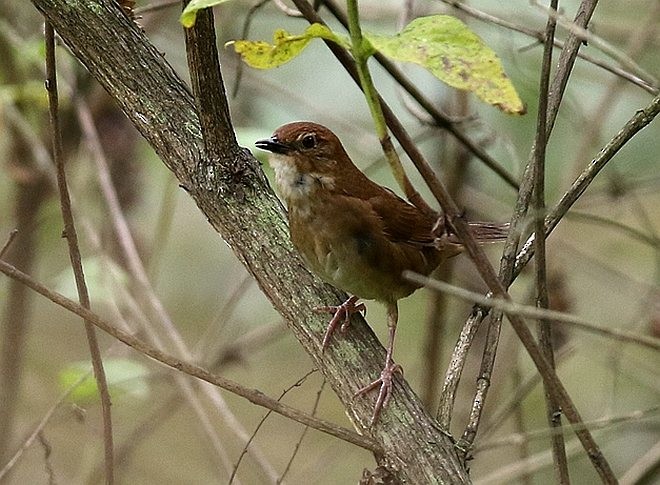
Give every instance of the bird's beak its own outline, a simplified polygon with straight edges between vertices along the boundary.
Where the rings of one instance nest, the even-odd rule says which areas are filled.
[[[273,137],[266,139],[256,141],[255,145],[257,148],[279,154],[285,154],[291,151],[291,147],[278,141],[276,137]]]

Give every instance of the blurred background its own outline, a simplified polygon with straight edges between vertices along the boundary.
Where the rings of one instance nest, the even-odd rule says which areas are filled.
[[[250,388],[255,388],[286,403],[351,428],[343,409],[294,337],[217,233],[113,102],[65,49],[58,49],[58,61],[65,157],[92,308],[118,325]],[[304,426],[273,414],[260,424],[267,411],[240,398],[180,377],[104,335],[99,336],[111,381],[118,484],[228,483],[235,469],[234,483],[357,483],[364,469],[376,467],[370,453],[311,429],[304,434]],[[599,325],[660,337],[660,159],[660,130],[656,121],[640,133],[611,161],[547,241],[551,307],[582,316]],[[22,452],[2,483],[102,483],[103,448],[99,401],[91,391],[61,397],[89,368],[89,352],[80,320],[4,277],[0,278],[1,337],[0,470],[6,465],[49,411],[53,411],[35,443]],[[53,187],[44,74],[43,21],[28,1],[4,0],[0,12],[0,247],[16,227],[20,232],[3,258],[69,297],[77,300],[56,192]],[[227,41],[243,38],[271,41],[277,27],[296,34],[308,27],[306,20],[286,15],[275,3],[235,0],[215,9],[223,76],[239,141],[259,158],[268,177],[273,177],[264,154],[254,149],[254,141],[268,136],[282,123],[307,119],[327,125],[339,136],[352,159],[376,181],[397,190],[381,151],[365,101],[358,89],[321,41],[314,41],[297,59],[276,69],[261,72],[242,65]],[[655,0],[632,0],[599,4],[589,30],[598,37],[580,50],[593,60],[578,59],[548,146],[546,197],[551,208],[605,143],[658,92],[660,4]],[[641,483],[657,481],[660,452],[658,352],[557,325],[555,342],[559,374],[618,476],[639,467],[639,459],[650,456],[656,468]],[[417,66],[400,66],[420,90],[517,179],[521,175],[534,139],[542,45],[532,36],[475,17],[444,2],[360,1],[364,30],[390,34],[400,30],[406,16],[446,13],[460,17],[498,54],[529,112],[524,116],[510,116],[446,86]],[[491,389],[470,465],[476,483],[551,483],[553,479],[543,393],[533,366],[505,321]],[[509,221],[516,192],[432,123],[374,61],[375,83],[471,219]],[[453,345],[470,310],[470,304],[423,290],[401,302],[395,360],[405,368],[405,376],[434,414]],[[137,286],[111,224],[90,145],[83,136],[72,98],[80,95],[94,119],[118,197],[153,292]],[[182,78],[188,79],[182,30],[178,20],[181,4],[135,3],[137,22]],[[467,5],[534,33],[544,31],[545,10],[528,1],[472,1]],[[478,334],[456,400],[451,431],[460,436],[468,416],[485,336]],[[467,257],[460,256],[439,271],[439,277],[477,292],[485,288]],[[571,432],[566,434],[573,483],[595,483],[598,477]],[[533,272],[524,272],[511,289],[518,302],[533,302]],[[383,342],[386,337],[384,308],[371,302],[367,319]],[[647,82],[634,83],[594,64],[594,60],[630,73]],[[419,176],[404,157],[404,165],[419,191],[432,202]],[[579,1],[561,1],[562,14],[572,20]],[[319,12],[336,31],[344,31],[324,7]],[[188,354],[169,342],[176,331]],[[497,266],[501,246],[487,248]],[[242,457],[246,439],[253,435],[252,450]],[[558,39],[566,38],[567,29],[558,27]],[[169,330],[154,321],[171,321]]]

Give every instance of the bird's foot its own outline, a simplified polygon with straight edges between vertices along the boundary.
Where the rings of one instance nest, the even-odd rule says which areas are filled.
[[[358,303],[359,298],[355,296],[351,296],[350,298],[340,305],[336,306],[330,306],[316,307],[312,310],[316,312],[329,312],[334,314],[328,325],[322,341],[322,350],[324,351],[329,345],[330,338],[340,323],[341,323],[340,331],[345,332],[350,324],[351,315],[358,313],[362,313],[366,314],[366,306],[362,303]]]
[[[452,221],[448,214],[443,211],[436,221],[432,229],[432,234],[437,238],[447,238],[451,236],[456,234],[453,226]]]
[[[379,392],[374,409],[370,425],[373,426],[378,419],[382,409],[388,404],[391,395],[393,384],[393,378],[396,373],[403,375],[403,369],[400,365],[395,363],[390,358],[381,372],[380,377],[371,383],[356,392],[354,396],[360,396],[370,392],[371,391],[380,386]]]

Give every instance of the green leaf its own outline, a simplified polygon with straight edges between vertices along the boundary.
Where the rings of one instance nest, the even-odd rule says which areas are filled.
[[[136,397],[143,398],[149,394],[149,385],[148,381],[149,371],[144,365],[128,359],[105,359],[103,363],[109,389],[113,398],[126,393]],[[80,361],[71,364],[61,371],[58,378],[61,389],[65,390],[78,383],[70,395],[70,399],[79,404],[97,402],[99,398],[96,382],[91,371],[91,362]]]
[[[184,27],[189,28],[195,24],[197,12],[202,9],[212,7],[228,1],[230,0],[191,0],[183,11],[180,17],[180,22]]]
[[[95,256],[84,258],[83,265],[87,285],[90,293],[95,303],[105,303],[112,304],[123,287],[127,286],[129,279],[124,269],[112,261]],[[71,299],[77,300],[78,296],[75,280],[71,272],[71,269],[67,267],[56,277],[54,282],[56,290]]]
[[[395,36],[364,35],[378,51],[398,61],[410,62],[423,66],[439,79],[452,87],[473,92],[485,102],[495,106],[508,113],[524,114],[525,107],[512,84],[506,75],[496,54],[475,34],[463,23],[454,17],[443,15],[416,18]]]
[[[332,41],[345,47],[349,45],[347,40],[331,31],[328,27],[320,24],[311,24],[301,35],[293,35],[281,29],[275,31],[272,45],[263,41],[256,41],[238,40],[229,42],[225,45],[233,45],[235,50],[249,66],[259,69],[268,69],[277,67],[288,62],[300,54],[313,38],[320,38]]]

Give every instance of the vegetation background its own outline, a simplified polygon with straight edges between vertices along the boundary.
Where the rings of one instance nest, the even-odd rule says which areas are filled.
[[[114,104],[63,47],[57,54],[68,175],[93,310],[135,329],[135,322],[149,320],[124,271],[125,263],[112,232],[88,145],[81,135],[72,95],[82,95],[92,112],[122,205],[157,297],[198,363],[275,398],[288,388],[284,402],[351,428],[342,407],[300,346],[241,265],[184,191]],[[121,366],[109,373],[124,382],[112,387],[118,483],[226,483],[239,462],[235,483],[270,483],[283,475],[286,483],[353,483],[375,462],[369,452],[311,429],[302,440],[304,426],[272,413],[253,437],[258,451],[240,458],[247,436],[252,435],[267,411],[223,391],[226,408],[220,416],[198,385],[194,389],[200,407],[195,411],[175,383],[174,374],[104,335],[99,335],[104,356]],[[551,306],[606,326],[660,338],[660,164],[660,131],[656,122],[637,135],[608,165],[548,240]],[[99,403],[95,398],[62,399],[64,371],[90,358],[80,319],[27,291],[21,292],[3,277],[0,284],[4,392],[1,412],[0,469],[7,463],[51,406],[59,403],[36,443],[24,451],[5,480],[9,483],[94,483],[102,481],[103,452]],[[43,19],[29,2],[6,0],[0,6],[0,246],[16,226],[22,228],[6,257],[48,286],[76,299],[57,196],[45,174],[49,162],[48,108],[44,88]],[[316,41],[297,59],[272,71],[256,71],[242,65],[226,41],[242,38],[253,2],[237,0],[215,8],[223,74],[240,143],[248,148],[285,122],[304,119],[320,122],[335,131],[356,163],[379,183],[396,188],[382,155],[364,97],[321,41]],[[651,458],[644,484],[658,480],[660,459],[658,351],[558,325],[556,335],[559,374],[586,421],[592,422],[596,439],[619,477]],[[496,51],[529,110],[525,117],[508,116],[444,85],[418,67],[400,66],[416,85],[510,172],[520,177],[534,138],[542,44],[527,35],[472,17],[442,1],[407,2],[372,0],[360,2],[364,30],[391,34],[400,28],[409,3],[413,17],[441,12],[459,16]],[[470,465],[475,483],[549,483],[553,480],[543,392],[529,358],[505,323],[490,394]],[[551,207],[600,149],[638,109],[650,104],[652,92],[579,58],[548,146],[546,197]],[[450,136],[433,125],[374,62],[374,81],[461,203],[470,219],[508,221],[516,198],[516,192],[476,160],[470,158]],[[406,378],[434,413],[451,351],[471,304],[422,290],[401,303],[395,360],[404,367]],[[581,51],[650,81],[658,95],[660,10],[658,0],[600,3],[589,28],[595,36]],[[178,3],[163,8],[137,1],[138,22],[175,70],[186,79],[188,73]],[[468,6],[537,32],[543,32],[547,14],[532,1],[474,1]],[[300,33],[308,22],[285,14],[270,1],[252,14],[247,38],[270,40],[276,27]],[[485,336],[479,335],[465,370],[450,431],[460,436],[469,412]],[[466,256],[460,256],[442,274],[454,284],[481,292],[486,289]],[[569,431],[567,446],[573,483],[594,483],[598,476]],[[511,290],[517,301],[532,303],[533,273],[523,273]],[[386,337],[384,309],[371,302],[367,319],[383,342]],[[561,10],[571,19],[579,1],[561,1]],[[417,188],[431,201],[421,180],[406,166]],[[273,175],[263,154],[255,152],[269,178]],[[323,8],[320,13],[339,32],[341,28]],[[497,265],[500,247],[487,249]],[[436,339],[435,353],[428,349],[431,336]],[[522,397],[516,392],[531,381]]]

